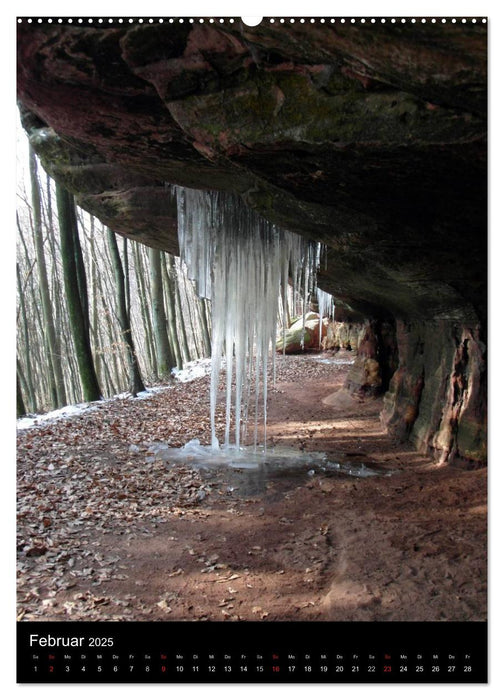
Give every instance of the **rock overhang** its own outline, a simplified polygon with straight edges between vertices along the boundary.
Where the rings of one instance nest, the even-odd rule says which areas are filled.
[[[18,27],[18,94],[25,128],[48,171],[75,193],[80,204],[120,233],[177,253],[176,212],[167,184],[237,192],[248,205],[273,222],[328,245],[327,268],[320,271],[321,286],[363,315],[415,318],[448,318],[473,324],[483,321],[486,309],[486,27],[481,26],[336,27],[328,24],[248,27],[241,25],[188,25],[95,28],[59,26]]]

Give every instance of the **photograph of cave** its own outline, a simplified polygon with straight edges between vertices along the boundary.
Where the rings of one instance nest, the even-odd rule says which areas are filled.
[[[357,21],[334,18],[265,18],[255,27],[236,18],[81,18],[17,20],[17,473],[17,621],[218,621],[227,623],[293,621],[382,622],[483,622],[487,615],[487,27],[481,19]]]

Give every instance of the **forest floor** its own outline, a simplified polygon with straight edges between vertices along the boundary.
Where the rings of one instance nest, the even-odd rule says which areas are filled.
[[[486,620],[487,469],[471,470],[442,466],[389,438],[380,425],[381,400],[352,398],[341,389],[350,365],[320,363],[315,356],[300,356],[278,361],[276,387],[269,390],[268,444],[293,446],[305,451],[322,450],[335,459],[368,466],[379,474],[365,479],[318,469],[239,470],[228,468],[197,469],[185,464],[171,465],[152,457],[152,444],[162,442],[178,448],[194,437],[209,444],[208,377],[170,386],[144,400],[127,398],[93,404],[88,412],[18,431],[18,620]],[[349,355],[341,351],[336,358],[349,361]],[[224,415],[221,409],[218,422],[222,429]]]

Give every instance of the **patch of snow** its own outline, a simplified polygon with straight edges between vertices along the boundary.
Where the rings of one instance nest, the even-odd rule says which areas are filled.
[[[172,375],[177,381],[185,383],[193,381],[194,380],[211,374],[212,360],[209,358],[203,358],[201,359],[195,360],[188,363],[185,363],[183,369],[173,368]]]
[[[312,361],[318,362],[324,364],[347,365],[353,365],[355,360],[324,358],[314,357]]]
[[[69,405],[52,411],[45,414],[31,414],[17,420],[17,430],[23,430],[42,424],[54,422],[60,419],[72,417],[81,414],[90,410],[96,410],[96,406],[89,403],[83,403],[75,405]]]
[[[101,405],[117,400],[131,399],[131,400],[151,398],[154,394],[169,390],[170,386],[156,386],[147,389],[134,397],[127,391],[109,398],[98,401],[65,406],[44,414],[30,414],[17,420],[16,425],[17,430],[25,430],[45,424],[49,424],[57,421],[63,419],[71,418],[90,411],[98,410]]]
[[[135,398],[128,392],[122,396],[125,398],[129,398],[132,400],[142,400],[150,398],[155,394],[170,390],[172,387],[165,385],[161,386],[156,386],[148,388],[144,392],[139,392]]]

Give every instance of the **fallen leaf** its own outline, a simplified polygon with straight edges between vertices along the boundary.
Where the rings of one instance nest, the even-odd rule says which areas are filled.
[[[25,555],[28,557],[38,557],[44,555],[48,550],[48,548],[44,545],[38,545],[31,547],[25,551]]]

